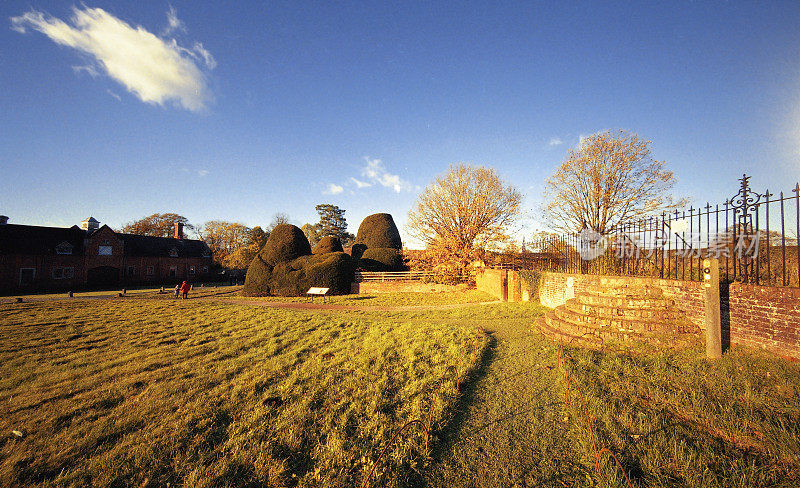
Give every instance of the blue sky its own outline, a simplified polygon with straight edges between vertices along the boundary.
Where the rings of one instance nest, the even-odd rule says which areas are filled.
[[[665,160],[679,180],[675,191],[696,203],[721,202],[737,190],[736,178],[746,171],[756,187],[788,191],[800,175],[800,2],[396,2],[232,2],[174,1],[69,3],[31,0],[9,0],[0,9],[0,167],[0,211],[16,223],[69,226],[90,215],[114,227],[155,212],[178,212],[195,224],[216,218],[266,226],[277,212],[287,213],[297,225],[318,220],[313,206],[330,202],[344,208],[353,233],[366,214],[392,212],[401,229],[419,191],[452,163],[464,161],[493,167],[526,195],[523,233],[535,229],[542,184],[581,136],[607,129],[626,129],[652,141],[655,159]]]

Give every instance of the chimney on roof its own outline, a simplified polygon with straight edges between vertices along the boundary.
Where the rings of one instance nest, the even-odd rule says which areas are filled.
[[[81,222],[81,228],[89,232],[92,232],[99,229],[99,222],[91,216]]]
[[[0,225],[6,225],[8,222],[9,217],[8,217],[4,215],[0,215]]]
[[[177,239],[182,239],[184,238],[183,231],[184,224],[180,222],[176,222],[174,225],[174,238]]]

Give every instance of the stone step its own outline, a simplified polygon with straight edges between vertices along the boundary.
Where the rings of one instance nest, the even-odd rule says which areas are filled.
[[[634,319],[635,320],[644,319],[673,320],[682,316],[682,312],[664,306],[657,308],[633,308],[606,306],[582,303],[576,298],[567,301],[564,305],[567,309],[575,312],[579,314],[610,318]]]
[[[674,305],[674,301],[672,300],[652,296],[620,295],[613,296],[590,292],[582,292],[576,295],[576,299],[581,303],[588,305],[592,305],[615,308],[638,309],[662,309],[670,307]]]
[[[606,317],[582,314],[564,307],[559,307],[554,310],[555,314],[560,320],[578,325],[588,326],[603,329],[608,329],[623,332],[647,333],[656,332],[660,332],[676,330],[671,321],[660,318],[652,319],[632,319],[624,317]]]

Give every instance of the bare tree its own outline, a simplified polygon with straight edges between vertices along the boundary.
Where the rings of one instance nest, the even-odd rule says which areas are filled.
[[[570,150],[560,167],[546,182],[544,210],[545,219],[553,230],[572,232],[587,228],[605,234],[623,222],[686,205],[685,200],[675,201],[670,193],[675,183],[673,173],[665,169],[665,162],[653,160],[649,142],[634,134],[621,131],[605,131],[591,136],[583,140],[578,148]]]
[[[428,246],[429,250],[461,267],[474,258],[475,252],[500,243],[507,238],[507,228],[513,221],[519,210],[521,195],[512,185],[505,185],[493,169],[462,164],[451,166],[448,172],[435,178],[418,197],[415,207],[409,212],[409,221],[407,227],[410,233]]]

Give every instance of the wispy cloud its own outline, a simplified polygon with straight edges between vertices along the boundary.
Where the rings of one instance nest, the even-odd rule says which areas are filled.
[[[107,89],[106,92],[111,96],[116,99],[116,100],[121,101],[121,97],[110,89]]]
[[[335,183],[330,183],[323,192],[323,194],[330,195],[334,195],[342,193],[345,190],[342,186],[334,184]]]
[[[372,186],[372,184],[368,182],[362,181],[352,177],[349,179],[355,184],[357,188],[364,188]]]
[[[166,36],[170,35],[175,32],[187,33],[187,29],[185,25],[177,16],[177,11],[171,4],[167,13],[167,18],[168,24],[162,33],[162,36]]]
[[[204,169],[200,169],[202,170],[198,170],[197,173],[200,177],[203,177],[209,174],[209,171]]]
[[[553,137],[555,138],[551,138],[549,142],[549,146],[555,146],[563,144],[564,142],[561,138],[557,137]]]
[[[402,179],[396,174],[392,174],[387,171],[380,159],[371,159],[365,155],[366,166],[362,170],[361,175],[366,177],[368,181],[385,187],[392,188],[395,192],[399,193],[404,190],[409,190],[411,187],[410,183]]]
[[[11,18],[12,29],[23,34],[29,28],[44,34],[56,43],[73,48],[94,58],[96,71],[103,72],[126,88],[144,102],[162,105],[169,102],[188,110],[202,111],[213,98],[207,86],[205,76],[196,63],[201,60],[211,70],[217,63],[201,43],[195,43],[192,49],[183,48],[174,40],[164,40],[140,26],[133,26],[98,8],[73,8],[73,14],[69,23],[35,10]],[[177,21],[175,29],[182,25],[172,8],[168,14],[168,22]],[[174,19],[170,19],[170,14],[174,14]]]
[[[101,76],[94,67],[90,65],[80,66],[76,65],[72,67],[73,71],[77,74],[84,72],[94,78]]]

